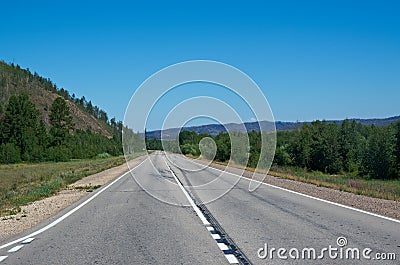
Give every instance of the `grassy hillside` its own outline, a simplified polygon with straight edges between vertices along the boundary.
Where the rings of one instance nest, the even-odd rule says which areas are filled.
[[[116,156],[122,154],[122,130],[133,141],[132,145],[143,142],[140,137],[114,118],[110,119],[105,111],[94,105],[84,97],[78,98],[63,88],[58,88],[50,79],[44,78],[35,73],[31,73],[29,69],[22,69],[18,65],[10,64],[0,61],[0,164],[27,162],[60,161],[67,161],[71,159],[89,159],[101,154]],[[143,149],[140,144],[137,150]]]

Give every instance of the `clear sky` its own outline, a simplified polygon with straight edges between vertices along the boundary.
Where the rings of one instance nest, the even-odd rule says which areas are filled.
[[[289,1],[253,1],[125,1],[62,1],[2,1],[0,8],[2,22],[0,26],[0,59],[18,64],[53,80],[57,85],[75,93],[79,97],[84,96],[116,118],[122,120],[126,106],[135,89],[151,74],[169,65],[188,60],[203,59],[220,61],[241,69],[257,82],[268,100],[276,120],[291,121],[300,120],[386,117],[400,115],[400,1]],[[157,128],[157,121],[149,127]]]

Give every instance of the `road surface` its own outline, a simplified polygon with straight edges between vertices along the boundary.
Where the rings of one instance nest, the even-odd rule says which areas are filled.
[[[400,264],[400,223],[324,202],[265,185],[252,192],[248,192],[249,180],[209,168],[178,155],[166,155],[161,152],[156,152],[129,173],[64,210],[54,217],[31,230],[2,242],[0,246],[0,265],[7,264],[226,264],[238,262],[244,264]],[[396,260],[376,261],[376,254],[388,258],[396,256]],[[35,238],[24,243],[14,242],[25,238]],[[353,259],[359,252],[360,260],[347,260],[346,255]]]

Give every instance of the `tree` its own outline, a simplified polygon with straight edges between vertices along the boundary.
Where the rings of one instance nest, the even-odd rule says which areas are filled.
[[[342,160],[343,169],[344,171],[357,174],[361,166],[362,158],[364,154],[366,141],[365,137],[361,133],[362,129],[362,125],[353,120],[350,124],[350,120],[344,120],[340,128],[339,135],[339,150]]]
[[[397,167],[400,172],[400,120],[396,125],[396,142],[395,151],[397,166]]]
[[[5,144],[1,144],[0,147],[0,162],[6,164],[12,163],[16,163],[21,161],[20,152],[19,148],[13,143],[7,143]]]
[[[309,125],[305,124],[304,124],[300,130],[296,131],[293,132],[294,136],[291,140],[290,145],[290,152],[292,155],[294,164],[297,166],[304,168],[310,169],[311,157],[311,130]]]
[[[72,122],[72,118],[69,107],[66,102],[62,97],[57,97],[54,101],[50,109],[49,117],[51,126],[50,133],[53,138],[53,145],[58,146],[62,144],[66,139],[69,134],[69,131],[73,129],[74,125]]]
[[[5,112],[5,116],[1,128],[0,143],[6,144],[11,143],[7,148],[10,150],[12,149],[19,150],[22,160],[29,161],[42,160],[38,157],[42,156],[43,147],[41,149],[41,144],[47,136],[47,133],[43,126],[43,122],[39,116],[39,112],[29,98],[27,94],[23,94],[18,96],[11,96]]]
[[[363,167],[367,174],[372,178],[385,179],[393,178],[395,173],[394,168],[394,136],[389,128],[385,127],[376,128],[378,127],[372,127],[372,131],[367,143],[367,147],[365,155],[363,161]]]
[[[225,161],[229,160],[231,156],[231,143],[230,138],[228,133],[220,133],[215,138],[214,137],[217,148],[216,153],[216,157],[215,155],[216,160],[224,162]]]
[[[101,111],[100,109],[98,118],[106,123],[108,123],[108,116],[106,112],[102,110]]]
[[[181,145],[190,144],[194,144],[194,145],[198,144],[199,141],[198,136],[195,132],[191,131],[184,130],[179,133],[179,144]]]

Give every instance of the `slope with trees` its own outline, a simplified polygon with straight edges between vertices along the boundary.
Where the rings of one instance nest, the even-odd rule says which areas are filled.
[[[0,63],[0,163],[34,162],[49,161],[65,161],[71,159],[92,158],[102,154],[111,155],[122,155],[122,130],[131,131],[124,127],[122,123],[114,118],[110,119],[105,111],[94,105],[84,97],[76,98],[75,94],[71,95],[66,89],[57,87],[51,80],[40,76],[36,73],[32,74],[29,69],[23,69],[19,65]],[[141,142],[140,136],[132,132],[132,139]]]

